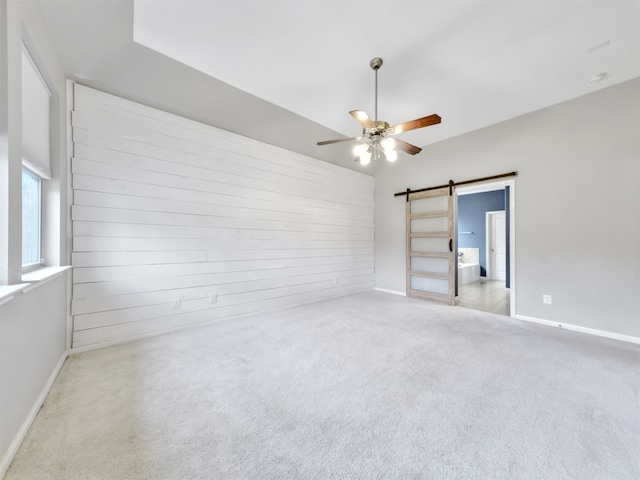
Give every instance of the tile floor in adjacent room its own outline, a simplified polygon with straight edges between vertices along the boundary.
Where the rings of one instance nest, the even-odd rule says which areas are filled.
[[[459,295],[456,299],[456,305],[463,307],[486,312],[509,316],[510,314],[510,300],[509,291],[505,286],[505,282],[496,280],[487,280],[483,277],[478,281],[464,285],[459,285],[458,290]]]

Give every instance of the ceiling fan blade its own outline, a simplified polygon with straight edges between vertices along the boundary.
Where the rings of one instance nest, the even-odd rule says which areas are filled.
[[[414,155],[420,152],[422,149],[418,147],[396,138],[395,141],[395,148],[411,155]]]
[[[365,128],[375,128],[376,126],[374,122],[370,118],[366,112],[358,110],[348,112]]]
[[[442,118],[436,114],[432,114],[432,115],[421,118],[407,122],[402,123],[391,127],[393,134],[396,134],[428,126],[440,123]]]
[[[343,142],[356,140],[360,140],[364,137],[347,137],[345,138],[328,140],[324,141],[317,142],[317,145],[320,146],[331,144],[333,144]]]

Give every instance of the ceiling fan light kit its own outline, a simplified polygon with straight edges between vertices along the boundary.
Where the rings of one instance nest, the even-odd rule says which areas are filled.
[[[414,156],[422,149],[401,140],[392,138],[393,135],[420,128],[441,123],[441,116],[434,114],[393,126],[386,122],[378,120],[378,82],[377,73],[383,63],[382,58],[377,57],[370,60],[370,67],[375,71],[375,120],[371,120],[366,112],[359,110],[354,110],[349,112],[352,116],[363,128],[362,136],[330,140],[318,142],[318,146],[355,140],[361,142],[353,148],[354,160],[362,165],[367,165],[373,160],[385,159],[390,162],[394,162],[397,158],[397,149]]]

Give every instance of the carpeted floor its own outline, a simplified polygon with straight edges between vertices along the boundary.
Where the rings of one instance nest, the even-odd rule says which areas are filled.
[[[517,321],[507,317],[454,307],[446,307],[378,292],[367,293],[233,320],[70,357],[8,472],[7,479],[173,479],[636,479],[640,478],[640,367],[640,349],[635,345]]]

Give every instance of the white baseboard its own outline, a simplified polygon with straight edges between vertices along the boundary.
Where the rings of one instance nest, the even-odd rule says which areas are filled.
[[[404,292],[386,289],[375,287],[374,290],[386,293],[394,294],[395,295],[406,296],[406,293]]]
[[[65,351],[55,367],[31,409],[27,417],[22,424],[16,435],[2,458],[0,462],[0,478],[4,478],[9,467],[35,419],[39,411],[46,399],[68,356],[68,352]]]
[[[521,315],[516,315],[512,317],[521,320],[540,324],[564,329],[613,339],[636,344],[640,344],[640,337],[637,337],[609,332],[601,330],[569,324],[552,321]]]
[[[335,296],[319,299],[315,299],[287,305],[275,307],[264,310],[245,313],[243,314],[186,324],[161,330],[148,332],[105,341],[77,347],[73,347],[68,350],[68,357],[73,356],[87,352],[124,344],[146,339],[188,330],[201,327],[204,327],[218,323],[250,316],[253,315],[267,313],[298,306],[300,306],[343,297],[372,290],[367,288],[366,290],[344,293]],[[403,293],[397,292],[399,294],[404,295]]]

